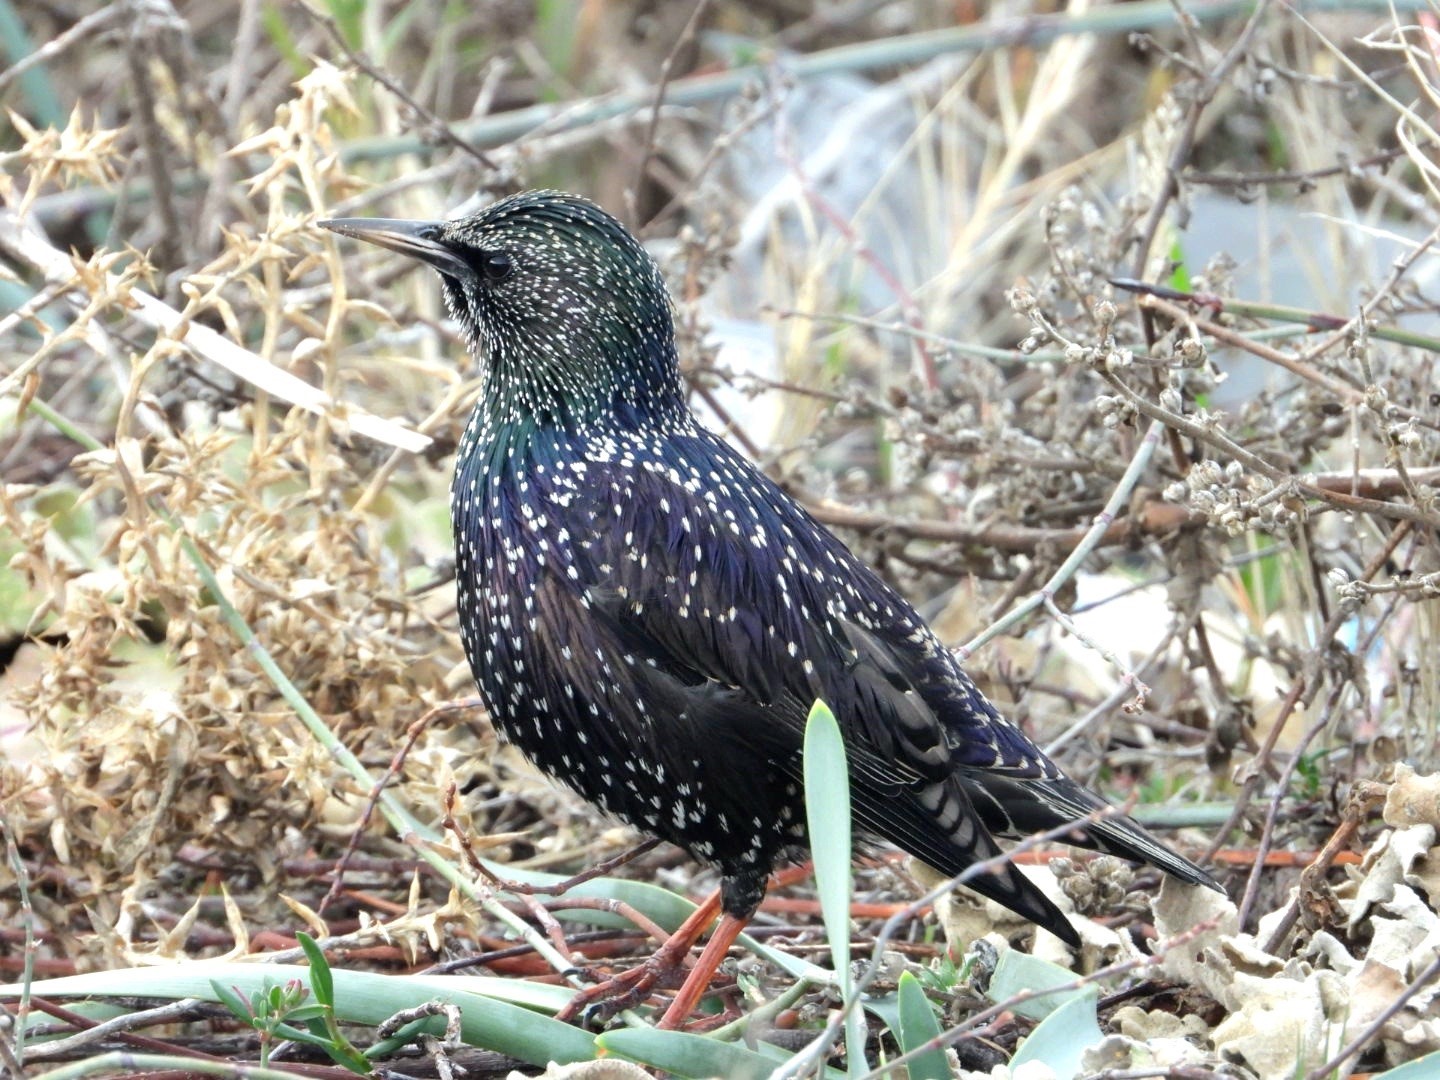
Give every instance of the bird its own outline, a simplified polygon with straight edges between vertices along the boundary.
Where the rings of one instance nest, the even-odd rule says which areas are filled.
[[[639,999],[682,962],[718,912],[724,916],[661,1024],[679,1027],[764,895],[772,869],[807,857],[801,750],[806,720],[817,699],[831,708],[846,746],[853,825],[865,843],[891,843],[949,877],[985,863],[965,884],[1075,947],[1080,935],[1053,901],[1002,855],[998,839],[1018,839],[1073,823],[1072,843],[1158,868],[1185,883],[1222,889],[1209,874],[1068,776],[988,700],[912,605],[773,480],[692,414],[678,362],[672,303],[659,265],[615,216],[580,196],[541,189],[514,194],[454,220],[329,219],[323,228],[414,257],[439,272],[445,306],[483,370],[478,400],[459,441],[451,495],[461,642],[494,727],[538,767],[606,812],[718,869],[721,887],[645,965],[607,988],[617,998]]]

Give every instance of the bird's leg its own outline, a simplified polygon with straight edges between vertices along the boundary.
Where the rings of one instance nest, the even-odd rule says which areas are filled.
[[[726,913],[716,927],[708,943],[658,1025],[659,1029],[678,1030],[694,1010],[731,946],[750,920]]]
[[[571,1022],[583,1015],[587,1019],[603,1020],[639,1003],[649,996],[650,992],[681,969],[692,947],[720,911],[721,898],[718,890],[701,904],[661,946],[654,954],[638,966],[613,976],[605,981],[576,994],[556,1016],[562,1022]]]

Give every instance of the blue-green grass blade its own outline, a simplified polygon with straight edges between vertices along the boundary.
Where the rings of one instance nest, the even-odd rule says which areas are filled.
[[[909,971],[901,975],[898,988],[899,1006],[899,1028],[894,1033],[903,1053],[908,1053],[941,1035],[942,1029],[938,1019],[917,978]],[[936,1049],[921,1055],[908,1065],[909,1080],[948,1080],[951,1074],[944,1050]]]
[[[1104,1036],[1098,1025],[1097,1010],[1098,991],[1091,987],[1079,996],[1071,998],[1056,1008],[1027,1036],[1010,1063],[1011,1072],[1018,1071],[1022,1065],[1032,1062],[1044,1064],[1058,1080],[1068,1080],[1083,1074],[1082,1061],[1085,1051],[1103,1040]]]
[[[854,993],[850,967],[850,907],[853,890],[852,841],[848,771],[844,742],[835,717],[824,701],[815,701],[806,724],[803,767],[808,828],[823,921],[842,998],[848,1002]],[[865,1025],[862,1009],[851,1010],[845,1028],[847,1059],[852,1076],[868,1070],[864,1057]]]
[[[636,1027],[606,1032],[596,1038],[596,1045],[602,1052],[650,1066],[679,1077],[702,1078],[717,1077],[738,1080],[765,1080],[774,1069],[774,1061],[739,1045],[697,1035],[645,1027]]]
[[[569,988],[528,983],[511,979],[481,979],[473,977],[393,976],[331,968],[336,1016],[343,1022],[374,1025],[405,1009],[431,1001],[445,1001],[459,1006],[462,1016],[461,1036],[467,1044],[501,1052],[542,1068],[551,1060],[563,1063],[591,1060],[596,1055],[593,1035],[511,1001],[518,999],[536,1008],[557,1009],[574,993]],[[103,971],[33,983],[32,992],[51,996],[190,998],[218,1001],[212,979],[247,994],[293,979],[308,983],[311,969],[301,966],[202,961],[169,966]],[[0,997],[19,994],[18,984],[0,985]]]

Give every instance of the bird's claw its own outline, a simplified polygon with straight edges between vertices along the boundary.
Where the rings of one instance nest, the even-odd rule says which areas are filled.
[[[670,972],[667,966],[651,958],[637,967],[617,974],[595,985],[580,991],[556,1014],[556,1019],[588,1028],[593,1028],[605,1023],[621,1012],[644,1002]]]
[[[622,1012],[640,1004],[649,996],[648,992],[637,987],[622,991],[613,996],[598,1000],[582,1008],[578,1017],[580,1026],[590,1029],[600,1028]]]

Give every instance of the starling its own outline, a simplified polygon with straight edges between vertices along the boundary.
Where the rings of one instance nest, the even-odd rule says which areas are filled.
[[[510,196],[471,216],[440,223],[350,218],[321,222],[327,229],[411,255],[440,271],[447,308],[485,368],[483,390],[459,444],[451,497],[462,643],[495,727],[537,765],[605,811],[719,868],[724,922],[712,938],[716,963],[762,898],[773,866],[805,856],[801,750],[806,716],[817,697],[832,709],[847,744],[854,825],[862,838],[891,842],[949,876],[1001,853],[995,838],[1019,838],[1078,820],[1073,842],[1159,868],[1182,881],[1219,888],[1209,875],[1121,814],[1089,818],[1108,804],[1070,779],[987,700],[913,608],[783,490],[691,414],[679,373],[669,295],[656,263],[616,219],[587,200],[550,190]],[[966,884],[1076,946],[1079,936],[1061,912],[1024,874],[1002,861]],[[705,924],[683,941],[682,959]]]

